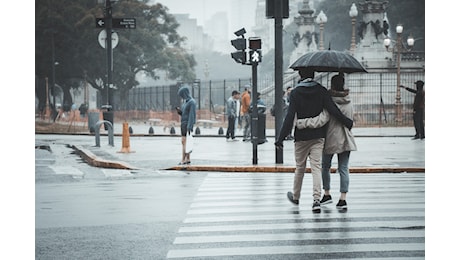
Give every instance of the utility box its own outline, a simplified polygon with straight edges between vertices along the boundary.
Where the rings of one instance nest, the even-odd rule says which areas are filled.
[[[262,144],[266,142],[267,142],[266,135],[266,114],[264,113],[259,113],[258,116],[257,134],[258,140],[258,144]]]

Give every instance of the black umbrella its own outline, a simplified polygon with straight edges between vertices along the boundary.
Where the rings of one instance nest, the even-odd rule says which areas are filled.
[[[310,52],[302,56],[293,63],[290,67],[295,70],[298,70],[302,68],[307,68],[312,69],[317,72],[341,72],[345,73],[362,72],[367,72],[366,70],[356,58],[345,52],[338,51],[332,50],[324,50],[322,51],[318,51]]]

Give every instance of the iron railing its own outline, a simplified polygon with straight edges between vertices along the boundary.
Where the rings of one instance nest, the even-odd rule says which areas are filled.
[[[346,87],[350,89],[350,93],[354,108],[354,119],[357,126],[413,126],[412,111],[412,104],[414,100],[414,94],[400,88],[402,112],[402,123],[396,123],[396,114],[395,105],[397,89],[396,82],[397,75],[394,67],[383,70],[376,70],[368,69],[368,73],[354,73],[345,75]],[[114,108],[115,112],[137,111],[137,115],[145,114],[145,116],[150,118],[151,114],[141,112],[170,113],[180,103],[180,99],[177,95],[177,90],[183,83],[179,83],[172,85],[146,87],[131,89],[127,97],[114,96]],[[192,95],[197,101],[199,113],[198,118],[225,120],[225,101],[230,97],[233,90],[243,91],[245,87],[249,87],[252,79],[236,79],[234,80],[220,80],[198,81],[187,83],[191,89]],[[274,76],[259,77],[258,87],[261,97],[269,108],[274,105]],[[425,69],[417,69],[401,68],[401,84],[408,87],[414,88],[414,82],[425,78]],[[298,80],[298,73],[288,73],[284,75],[283,90],[290,86],[295,86]],[[330,78],[337,73],[321,73],[316,75],[315,79],[328,89],[330,86]],[[267,126],[274,125],[274,117],[267,115]],[[149,118],[142,118],[143,121]]]

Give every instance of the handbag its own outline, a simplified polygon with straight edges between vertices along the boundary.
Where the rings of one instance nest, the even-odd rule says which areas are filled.
[[[190,133],[188,133],[186,137],[185,153],[191,153],[193,149],[194,139],[193,135]]]

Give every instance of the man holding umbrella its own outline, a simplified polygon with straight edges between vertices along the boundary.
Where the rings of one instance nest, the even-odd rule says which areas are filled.
[[[283,141],[288,134],[292,131],[295,115],[299,119],[316,117],[325,109],[349,129],[353,127],[353,121],[342,114],[335,104],[325,88],[314,80],[314,70],[310,68],[298,68],[299,73],[301,80],[291,92],[290,97],[290,101],[287,114],[283,122],[280,133],[275,143],[277,149],[283,149]],[[312,208],[313,212],[317,213],[321,212],[321,206],[320,202],[321,192],[321,161],[323,148],[326,135],[327,125],[317,128],[309,128],[299,129],[296,127],[294,133],[296,170],[294,180],[293,191],[287,193],[288,200],[297,206],[299,202],[303,179],[306,168],[306,162],[309,157],[313,182],[313,198],[314,200]]]

